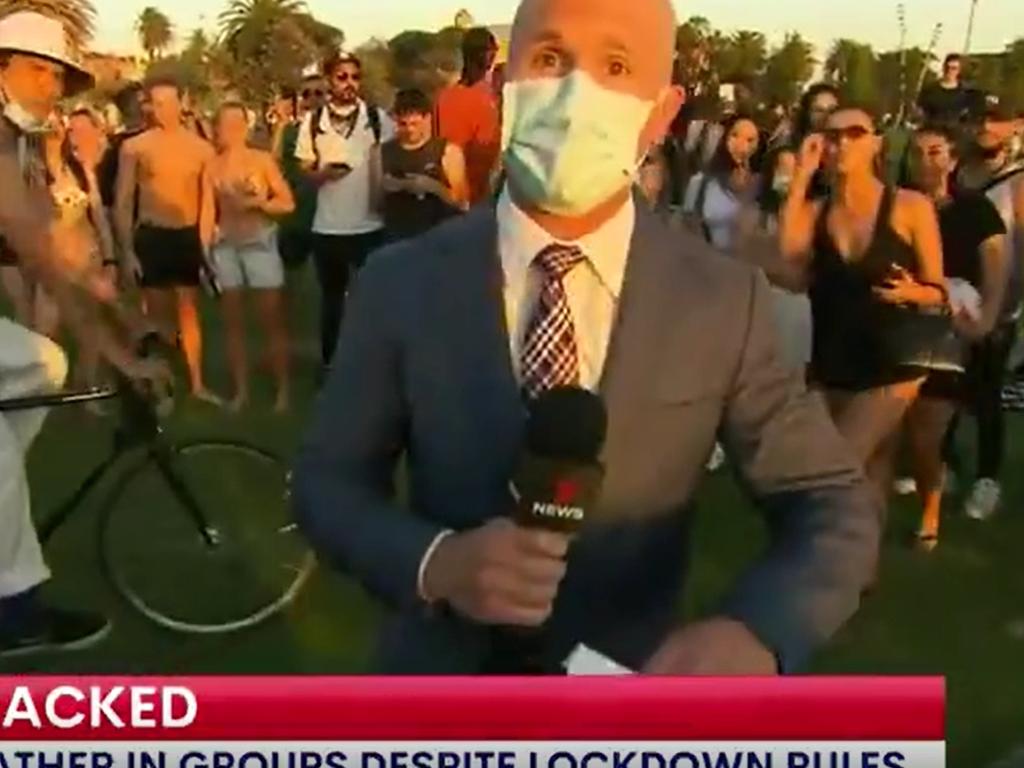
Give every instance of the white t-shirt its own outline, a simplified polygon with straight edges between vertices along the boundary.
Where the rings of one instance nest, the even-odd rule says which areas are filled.
[[[300,162],[311,163],[319,161],[318,171],[332,163],[347,163],[353,171],[341,180],[324,184],[318,192],[318,203],[313,225],[313,233],[328,235],[360,235],[380,230],[383,226],[382,216],[371,204],[371,161],[378,148],[369,118],[367,105],[359,101],[359,114],[351,137],[345,137],[336,129],[327,108],[321,109],[321,120],[316,139],[316,152],[313,145],[312,121],[317,113],[313,111],[303,119],[296,145],[295,156]],[[381,127],[380,143],[391,140],[394,136],[394,124],[384,112],[379,111]]]

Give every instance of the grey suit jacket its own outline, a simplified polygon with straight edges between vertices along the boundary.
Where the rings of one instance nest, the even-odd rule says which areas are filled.
[[[562,659],[580,641],[629,666],[640,667],[672,630],[688,564],[692,503],[716,438],[723,440],[747,487],[768,518],[772,543],[734,588],[717,613],[743,621],[779,658],[784,672],[796,669],[856,611],[862,590],[873,575],[879,543],[879,510],[854,459],[830,421],[822,403],[777,358],[768,285],[756,270],[717,254],[696,238],[674,232],[640,207],[601,389],[610,416],[603,458],[607,474],[599,507],[573,550],[551,623],[549,654]],[[494,207],[486,205],[421,237],[377,252],[361,274],[345,319],[334,365],[294,472],[296,511],[301,525],[324,560],[358,579],[394,611],[381,632],[376,667],[395,673],[472,673],[478,671],[492,640],[487,629],[422,605],[417,596],[417,570],[425,551],[440,530],[467,530],[509,510],[507,483],[522,447],[524,413],[510,358]],[[409,502],[396,502],[393,476],[403,455],[408,464]]]

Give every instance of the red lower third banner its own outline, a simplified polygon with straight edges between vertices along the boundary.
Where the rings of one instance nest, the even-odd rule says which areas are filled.
[[[937,768],[944,766],[945,688],[941,679],[860,678],[842,679],[746,679],[613,677],[525,679],[500,678],[80,678],[0,678],[0,768],[426,768],[694,768]]]

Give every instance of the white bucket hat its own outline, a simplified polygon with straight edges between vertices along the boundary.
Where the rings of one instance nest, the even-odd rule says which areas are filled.
[[[65,96],[72,96],[93,87],[95,81],[93,76],[84,69],[77,56],[62,23],[57,20],[35,12],[21,11],[0,18],[0,52],[13,52],[43,58],[65,66]]]

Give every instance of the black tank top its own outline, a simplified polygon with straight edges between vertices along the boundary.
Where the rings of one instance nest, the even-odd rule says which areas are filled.
[[[407,192],[387,193],[384,205],[385,227],[390,239],[404,239],[422,234],[456,213],[455,209],[433,194],[421,197]],[[425,175],[447,185],[448,181],[443,166],[443,159],[447,144],[446,140],[435,137],[417,150],[404,149],[395,139],[382,145],[382,158],[384,174],[402,178],[412,175]]]
[[[918,273],[915,249],[894,231],[891,222],[895,191],[887,186],[883,193],[872,240],[863,255],[855,261],[844,260],[828,230],[827,222],[831,206],[827,204],[816,225],[810,296],[813,320],[812,375],[817,384],[832,388],[857,391],[913,380],[923,374],[920,369],[887,363],[885,335],[892,330],[893,307],[873,296],[872,289],[884,282],[893,263],[913,274]]]

